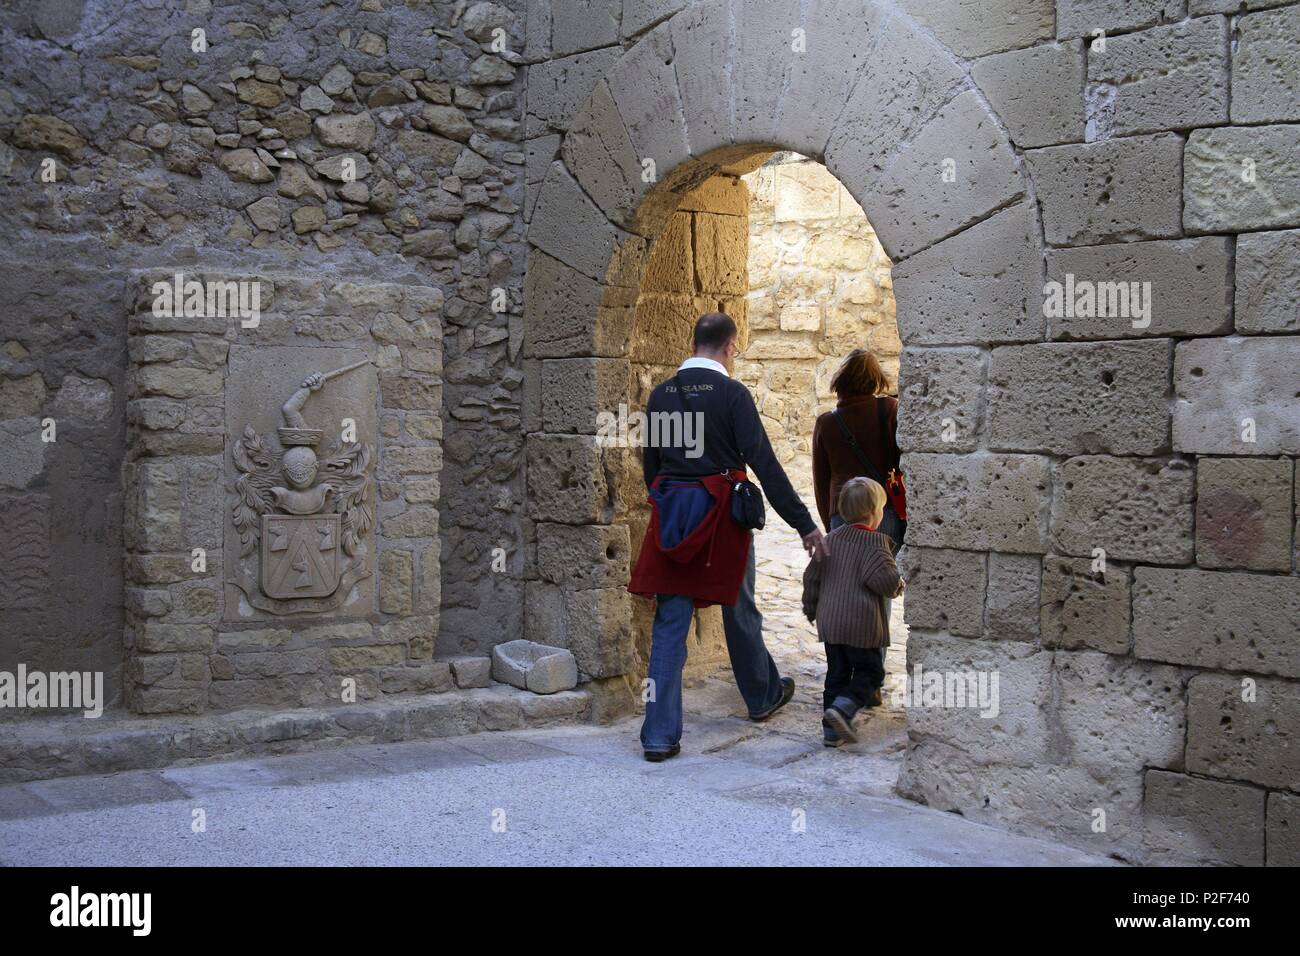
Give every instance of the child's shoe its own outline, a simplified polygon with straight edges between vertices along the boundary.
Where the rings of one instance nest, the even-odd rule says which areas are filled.
[[[872,692],[865,705],[866,708],[874,708],[883,706],[882,688],[876,687]]]
[[[857,742],[857,737],[852,726],[852,720],[856,710],[856,706],[846,698],[837,698],[824,713],[824,720],[840,737],[850,742]]]
[[[831,726],[825,722],[823,724],[823,740],[824,746],[831,748],[837,748],[843,745],[847,741]]]

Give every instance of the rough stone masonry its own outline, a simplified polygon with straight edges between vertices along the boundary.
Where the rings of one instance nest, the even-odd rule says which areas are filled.
[[[597,445],[595,416],[641,397],[654,370],[676,361],[691,312],[702,302],[735,309],[749,333],[743,179],[777,150],[822,163],[861,207],[892,266],[916,584],[907,602],[912,662],[930,672],[996,668],[1004,701],[997,719],[959,708],[912,708],[902,792],[916,799],[1137,860],[1276,864],[1300,861],[1300,587],[1296,460],[1300,455],[1300,4],[1270,0],[521,0],[445,3],[386,0],[25,0],[0,10],[0,217],[6,240],[0,337],[0,669],[103,670],[111,703],[162,723],[260,706],[276,714],[333,704],[454,691],[457,674],[476,684],[493,646],[522,637],[569,649],[600,714],[631,705],[644,655],[643,614],[622,588],[643,513],[633,450]],[[258,311],[159,307],[156,283],[175,277],[258,293]],[[1081,292],[1066,314],[1044,312],[1052,283]],[[716,621],[700,617],[699,647],[716,647]]]

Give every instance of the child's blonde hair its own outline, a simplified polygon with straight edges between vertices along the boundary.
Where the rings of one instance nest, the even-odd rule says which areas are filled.
[[[872,517],[879,511],[883,511],[887,498],[885,490],[878,482],[866,477],[855,477],[846,482],[841,488],[838,498],[838,514],[847,523],[860,522]]]

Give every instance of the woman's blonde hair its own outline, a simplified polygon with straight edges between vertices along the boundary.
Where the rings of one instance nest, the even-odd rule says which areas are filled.
[[[866,520],[884,509],[887,499],[885,489],[877,482],[869,478],[860,476],[850,479],[840,489],[837,506],[840,517],[848,524]]]

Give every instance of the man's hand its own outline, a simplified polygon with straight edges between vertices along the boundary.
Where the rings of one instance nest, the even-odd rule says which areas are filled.
[[[809,557],[819,556],[823,557],[829,555],[830,551],[828,543],[820,529],[815,529],[802,537],[802,544]]]

